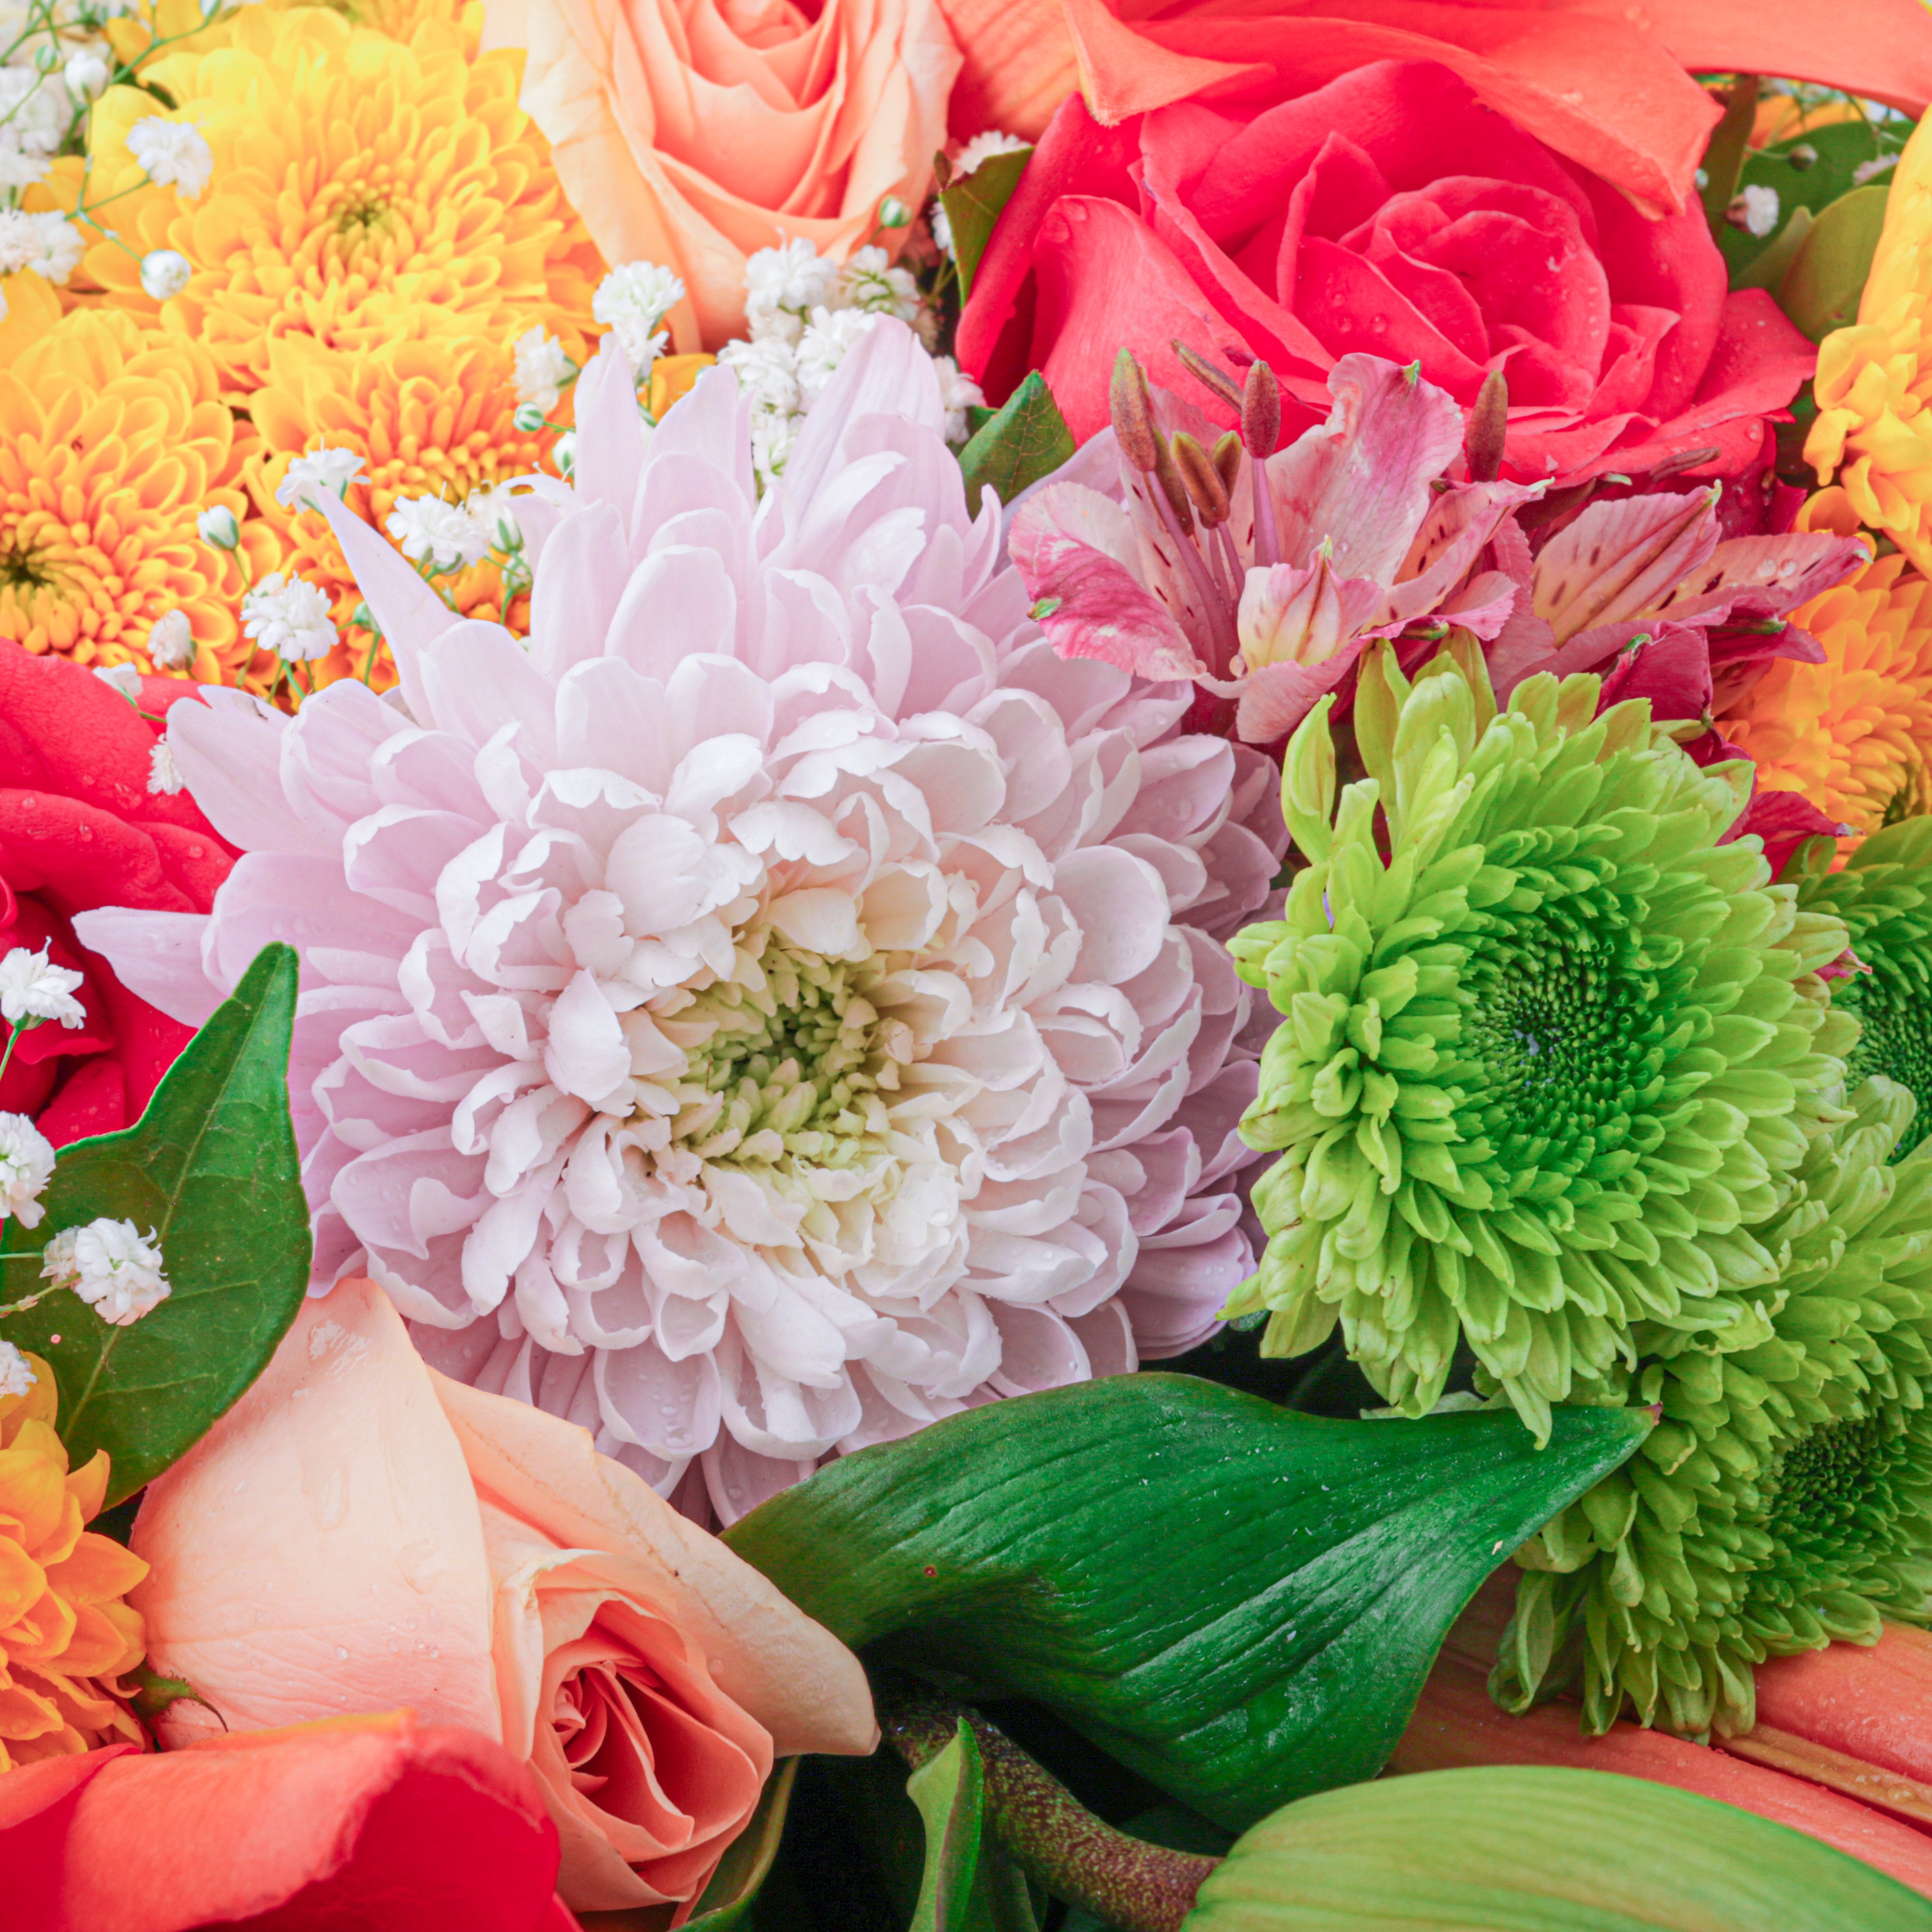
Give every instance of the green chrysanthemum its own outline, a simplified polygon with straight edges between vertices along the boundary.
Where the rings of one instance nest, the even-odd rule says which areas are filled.
[[[1913,1116],[1911,1096],[1879,1078],[1858,1089],[1853,1124],[1816,1143],[1780,1232],[1791,1252],[1765,1341],[1737,1353],[1712,1354],[1706,1339],[1647,1326],[1636,1331],[1640,1366],[1610,1378],[1598,1400],[1661,1404],[1663,1419],[1634,1459],[1550,1523],[1517,1557],[1527,1567],[1491,1686],[1499,1702],[1514,1710],[1554,1690],[1581,1690],[1587,1728],[1601,1732],[1623,1711],[1684,1732],[1747,1730],[1754,1720],[1752,1665],[1840,1639],[1874,1642],[1881,1614],[1922,1622],[1932,1578],[1932,1420],[1924,1391],[1932,1368],[1932,1144],[1888,1166]]]
[[[1438,1400],[1460,1335],[1540,1438],[1574,1379],[1607,1376],[1640,1321],[1739,1346],[1762,1334],[1760,1300],[1783,1261],[1755,1232],[1785,1206],[1810,1141],[1831,1120],[1853,1024],[1834,1014],[1816,969],[1843,950],[1844,928],[1770,884],[1756,840],[1716,843],[1738,812],[1748,766],[1700,770],[1632,702],[1597,716],[1598,680],[1526,680],[1500,716],[1474,650],[1441,655],[1410,687],[1384,647],[1364,661],[1354,718],[1366,779],[1335,794],[1336,764],[1324,703],[1290,743],[1283,808],[1306,866],[1294,880],[1281,920],[1250,928],[1233,944],[1240,971],[1285,1016],[1262,1058],[1260,1094],[1242,1124],[1250,1145],[1283,1152],[1252,1194],[1270,1239],[1258,1274],[1236,1294],[1229,1312],[1273,1310],[1264,1351],[1295,1355],[1324,1341],[1340,1318],[1348,1351],[1392,1404],[1420,1415]]]
[[[1867,970],[1853,970],[1832,979],[1833,1004],[1861,1021],[1862,1034],[1848,1060],[1852,1078],[1882,1073],[1910,1090],[1919,1111],[1894,1157],[1903,1157],[1932,1129],[1932,817],[1919,817],[1888,826],[1864,841],[1836,874],[1826,870],[1835,852],[1832,842],[1820,838],[1802,853],[1797,878],[1800,904],[1841,919],[1848,929],[1852,950]]]

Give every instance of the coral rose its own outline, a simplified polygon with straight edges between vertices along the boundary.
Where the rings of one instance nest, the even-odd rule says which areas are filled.
[[[133,1540],[153,1570],[140,1597],[158,1670],[188,1679],[232,1731],[408,1704],[428,1722],[462,1724],[488,1733],[532,1768],[562,1841],[560,1892],[577,1910],[613,1910],[694,1900],[754,1808],[776,1754],[869,1751],[877,1737],[863,1672],[853,1655],[716,1539],[679,1516],[629,1470],[596,1454],[584,1430],[524,1405],[451,1383],[424,1365],[386,1297],[369,1281],[350,1281],[306,1305],[265,1375],[190,1454],[148,1487]],[[163,1720],[164,1740],[176,1745],[218,1726],[208,1710],[181,1702]]]
[[[22,1037],[0,1083],[0,1110],[30,1114],[56,1147],[133,1122],[193,1031],[138,998],[73,933],[74,916],[102,906],[138,904],[156,912],[205,913],[232,863],[231,854],[184,790],[166,790],[172,768],[149,720],[201,688],[181,679],[144,678],[138,706],[101,679],[62,658],[36,656],[0,639],[0,956],[15,947],[47,950],[52,963],[85,975],[77,994],[87,1011],[85,1026],[38,1025]]]
[[[1523,482],[1642,470],[1690,449],[1713,449],[1702,469],[1728,474],[1761,454],[1766,416],[1783,408],[1811,370],[1814,352],[1762,290],[1727,292],[1725,265],[1698,208],[1647,220],[1620,192],[1489,109],[1448,68],[1426,62],[1377,62],[1296,98],[1222,112],[1188,101],[1102,128],[1075,98],[1056,115],[981,260],[957,336],[960,362],[996,400],[1038,367],[1082,441],[1107,422],[1107,379],[1118,346],[1132,348],[1156,383],[1202,397],[1169,346],[1175,338],[1236,372],[1259,356],[1306,404],[1325,410],[1325,372],[1351,351],[1412,363],[1467,409],[1492,370],[1504,372],[1510,402],[1504,474]]]
[[[829,0],[802,8],[784,0],[486,0],[486,44],[528,47],[522,104],[551,142],[555,166],[572,202],[610,262],[645,260],[674,268],[689,293],[669,318],[676,350],[713,348],[743,329],[746,256],[757,250],[802,238],[836,260],[872,239],[882,199],[894,195],[916,208],[930,190],[932,154],[945,142],[947,96],[960,64],[957,47],[934,0]]]
[[[203,1740],[182,1751],[143,1756],[124,1745],[30,1766],[0,1779],[0,1870],[5,1870],[8,1932],[188,1932],[200,1927],[356,1927],[358,1932],[568,1932],[576,1923],[554,1894],[557,1838],[526,1774],[503,1749],[472,1730],[418,1725],[406,1711]]]

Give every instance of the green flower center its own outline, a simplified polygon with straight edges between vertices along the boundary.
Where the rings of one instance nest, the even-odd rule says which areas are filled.
[[[884,1094],[896,1093],[902,1066],[912,1055],[912,1034],[903,1023],[882,1017],[871,999],[886,969],[877,958],[860,964],[826,959],[768,932],[751,969],[699,993],[659,1025],[666,1034],[688,1049],[684,1078],[673,1090],[681,1106],[672,1124],[673,1137],[702,1160],[736,1165],[773,1163],[790,1156],[821,1167],[847,1167],[878,1156],[890,1128]]]
[[[1912,1150],[1932,1129],[1932,1011],[1922,991],[1915,992],[1887,962],[1880,962],[1872,973],[1857,974],[1837,990],[1837,1004],[1856,1015],[1862,1026],[1862,1035],[1847,1063],[1853,1080],[1880,1074],[1907,1088],[1917,1103],[1917,1113],[1901,1136],[1892,1157],[1895,1160]]]

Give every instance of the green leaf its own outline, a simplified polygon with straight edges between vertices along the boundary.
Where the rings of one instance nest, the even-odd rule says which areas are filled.
[[[1857,170],[1898,154],[1912,124],[1903,118],[1870,122],[1862,116],[1855,120],[1826,127],[1746,154],[1738,187],[1770,188],[1779,196],[1779,220],[1771,236],[1756,236],[1725,221],[1717,225],[1717,233],[1734,288],[1750,286],[1775,286],[1753,274],[1764,254],[1775,244],[1796,210],[1806,209],[1814,217],[1858,186]],[[1888,170],[1868,177],[1882,184],[1891,179]]]
[[[1778,304],[1800,331],[1815,342],[1832,331],[1856,322],[1861,297],[1883,227],[1889,189],[1876,184],[1854,189],[1818,214],[1799,243],[1776,291]]]
[[[1751,1813],[1642,1779],[1592,1771],[1522,1766],[1455,1769],[1387,1780],[1310,1798],[1280,1811],[1246,1834],[1202,1886],[1184,1932],[1388,1932],[1408,1927],[1522,1928],[1528,1932],[1932,1932],[1932,1902],[1836,1849]]]
[[[752,1512],[725,1534],[730,1545],[848,1645],[877,1644],[881,1658],[968,1681],[974,1694],[1028,1696],[1049,1706],[1111,1754],[1202,1814],[1238,1829],[1293,1797],[1376,1774],[1401,1732],[1444,1634],[1484,1577],[1555,1513],[1627,1458],[1652,1426],[1648,1410],[1560,1408],[1545,1450],[1507,1413],[1462,1414],[1415,1422],[1346,1422],[1296,1414],[1192,1377],[1142,1374],[992,1403],[835,1462]]]
[[[977,1744],[969,1726],[962,1720],[952,1741],[907,1780],[907,1791],[924,1821],[926,1840],[926,1868],[910,1932],[962,1932],[970,1914],[972,1897],[980,1868],[985,1802],[983,1769]]]
[[[1010,504],[1023,489],[1057,469],[1072,456],[1077,446],[1042,376],[1037,370],[1030,373],[1005,404],[967,442],[960,458],[969,509],[976,515],[983,487],[994,488],[1002,504]]]
[[[1034,151],[1030,147],[993,156],[980,164],[970,176],[956,180],[943,190],[940,197],[951,229],[962,303],[970,295],[971,283],[1000,215],[1016,190]]]
[[[726,1932],[746,1922],[778,1853],[800,1761],[794,1757],[782,1762],[768,1780],[758,1807],[744,1831],[730,1845],[686,1925],[687,1932]]]
[[[296,952],[278,943],[263,948],[239,984],[170,1068],[135,1126],[62,1149],[38,1229],[5,1228],[8,1246],[32,1250],[0,1262],[0,1300],[13,1303],[43,1289],[39,1252],[56,1232],[106,1216],[157,1232],[172,1294],[130,1326],[110,1326],[69,1290],[48,1294],[33,1307],[0,1320],[0,1335],[50,1361],[59,1390],[58,1426],[76,1465],[104,1448],[112,1460],[108,1504],[128,1496],[181,1456],[243,1393],[266,1365],[302,1303],[310,1261],[308,1218],[287,1100],[286,1076],[298,976]]]

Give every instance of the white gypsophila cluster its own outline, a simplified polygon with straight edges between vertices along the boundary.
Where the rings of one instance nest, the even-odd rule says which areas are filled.
[[[85,102],[76,104],[59,73],[40,74],[29,59],[0,68],[0,190],[26,188],[44,178]]]
[[[45,944],[37,952],[24,947],[14,947],[0,961],[0,1015],[10,1026],[34,1025],[52,1019],[70,1029],[86,1024],[86,1009],[72,994],[83,983],[83,974],[51,964]]]
[[[526,331],[514,343],[514,391],[519,404],[535,405],[547,413],[557,406],[563,385],[574,374],[576,366],[557,338],[538,325]]]
[[[0,1399],[23,1397],[38,1380],[25,1355],[14,1343],[0,1340]]]
[[[642,384],[649,376],[652,364],[668,347],[668,337],[662,326],[671,310],[686,296],[685,285],[672,270],[656,264],[642,261],[622,264],[612,269],[599,284],[593,296],[592,316],[614,334],[623,350],[635,383]]]
[[[298,577],[286,580],[280,572],[268,574],[242,598],[245,634],[286,661],[309,661],[324,656],[337,644],[338,633],[331,619],[328,596],[320,587]]]
[[[78,226],[58,212],[28,213],[15,209],[0,209],[0,277],[30,270],[56,285],[64,285],[81,260],[86,246]]]
[[[184,790],[184,781],[165,738],[156,742],[150,754],[150,772],[146,788],[150,795],[174,795]]]
[[[182,292],[192,278],[192,266],[186,256],[175,249],[160,249],[150,251],[142,258],[140,266],[140,278],[144,292],[156,301],[166,301]]]
[[[127,148],[152,180],[159,185],[172,186],[184,199],[194,200],[204,190],[212,173],[213,158],[208,144],[198,129],[189,124],[152,115],[136,122],[125,136]]]
[[[196,647],[187,613],[178,608],[168,611],[156,621],[150,632],[147,647],[150,658],[158,668],[170,670],[188,670],[195,661]]]
[[[133,1221],[100,1217],[81,1227],[63,1229],[49,1241],[44,1252],[41,1275],[59,1289],[70,1289],[112,1326],[127,1326],[145,1316],[171,1294],[157,1233],[152,1227],[144,1237]]]
[[[512,553],[522,548],[523,538],[517,507],[517,492],[507,483],[480,487],[470,492],[463,507],[483,542],[484,549]]]
[[[961,182],[974,174],[986,160],[1002,153],[1026,152],[1031,144],[1017,136],[998,130],[988,130],[972,137],[952,158],[951,182]],[[954,254],[954,243],[944,204],[935,197],[928,223],[936,245],[949,256]]]
[[[817,254],[808,242],[795,239],[781,247],[754,252],[747,260],[747,338],[728,343],[718,351],[718,362],[733,370],[752,406],[752,451],[760,486],[767,487],[782,474],[800,424],[856,341],[883,316],[914,326],[927,346],[931,321],[910,272],[892,265],[885,250],[872,245],[860,249],[843,266]],[[947,411],[945,434],[956,444],[967,434],[967,409],[983,400],[978,388],[948,357],[934,358]]]
[[[54,1172],[56,1150],[26,1114],[0,1112],[0,1216],[12,1216],[28,1229],[38,1226],[45,1212],[40,1199]]]
[[[130,702],[138,705],[141,692],[141,674],[137,666],[129,662],[109,666],[94,668],[93,675]]]
[[[384,526],[410,560],[432,575],[447,574],[474,566],[488,555],[492,543],[491,532],[474,518],[466,505],[454,504],[440,496],[398,497]]]
[[[1742,226],[1748,234],[1758,239],[1768,237],[1778,226],[1780,204],[1777,189],[1771,186],[1753,184],[1744,186],[1738,198]]]
[[[348,450],[323,446],[292,459],[275,494],[276,502],[284,507],[314,507],[312,500],[319,492],[327,491],[340,500],[345,497],[347,485],[364,467],[364,457]],[[204,528],[204,540],[213,541]]]

